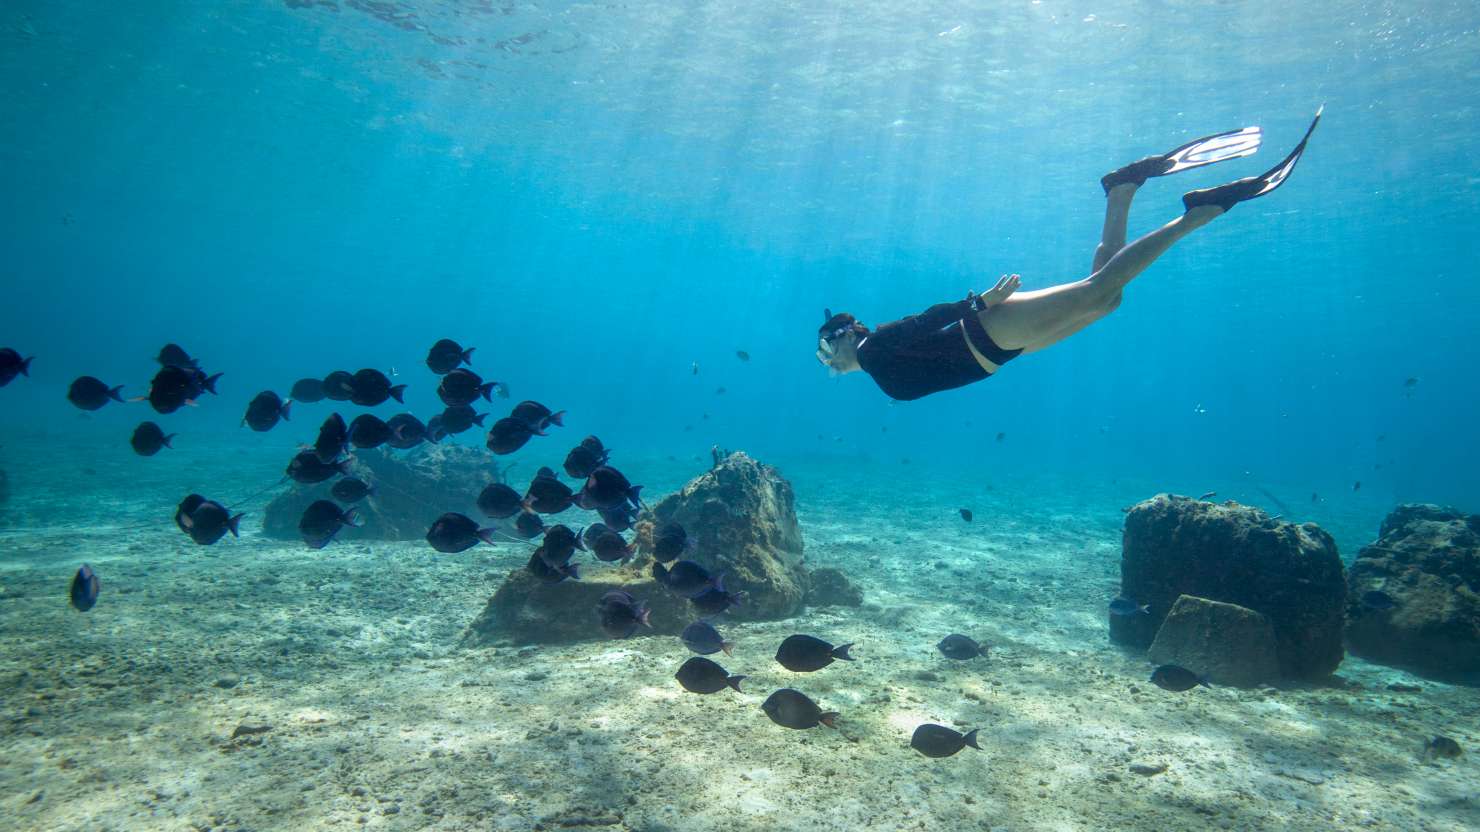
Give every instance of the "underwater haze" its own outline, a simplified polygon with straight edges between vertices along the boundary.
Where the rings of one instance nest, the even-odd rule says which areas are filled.
[[[1480,390],[1473,367],[1480,296],[1480,6],[1465,2],[780,2],[408,0],[5,1],[0,13],[0,345],[35,361],[0,390],[0,739],[0,813],[19,829],[1013,829],[1480,829],[1477,690],[1347,656],[1340,685],[1147,696],[1149,665],[1107,642],[1105,603],[1118,595],[1122,509],[1161,491],[1229,499],[1330,531],[1347,566],[1399,503],[1432,503],[1480,513]],[[736,656],[710,655],[755,687],[691,697],[672,678],[685,653],[674,636],[466,649],[458,639],[532,547],[506,537],[455,556],[419,541],[337,541],[320,551],[263,534],[264,509],[326,416],[442,412],[427,348],[443,337],[475,349],[469,367],[508,391],[474,403],[488,423],[443,442],[482,450],[490,426],[523,399],[566,414],[499,464],[516,488],[593,433],[651,504],[709,469],[719,448],[775,465],[792,484],[808,564],[846,572],[866,601],[774,621],[727,621]],[[986,290],[1012,272],[1034,291],[1089,276],[1106,204],[1099,178],[1124,164],[1218,131],[1259,124],[1265,145],[1257,155],[1146,181],[1129,215],[1131,240],[1183,214],[1182,193],[1264,173],[1294,147],[1322,105],[1321,121],[1289,182],[1180,241],[1125,289],[1121,308],[1059,344],[1020,356],[983,381],[911,401],[892,401],[863,373],[832,375],[813,357],[825,308],[875,326]],[[803,632],[860,644],[824,692],[841,728],[788,732],[761,713],[768,691],[808,681],[770,666],[776,642]],[[294,402],[289,419],[262,433],[241,425],[254,394],[364,367],[405,385],[405,403]],[[94,375],[127,399],[148,394],[162,345],[180,344],[220,381],[174,414],[128,400],[81,411],[66,398],[74,378]],[[195,547],[170,518],[190,492],[244,513],[239,536]],[[909,749],[910,729],[925,720],[979,729],[982,749],[930,760]],[[1001,653],[969,672],[943,662],[933,646],[951,632],[976,633]],[[66,585],[84,562],[100,576],[96,608],[69,608]],[[135,455],[129,437],[146,418],[176,437],[156,457]],[[1455,736],[1469,756],[1430,760],[1424,741]]]

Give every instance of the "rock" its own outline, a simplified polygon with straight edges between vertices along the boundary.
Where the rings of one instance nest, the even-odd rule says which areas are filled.
[[[811,571],[808,575],[808,589],[804,597],[805,605],[809,607],[832,606],[859,607],[863,602],[863,593],[847,577],[841,570],[831,567],[823,567]]]
[[[236,739],[243,736],[249,736],[267,733],[274,729],[271,725],[263,724],[250,724],[244,723],[238,725],[234,730],[230,739]]]
[[[600,629],[597,608],[601,595],[614,589],[621,589],[648,603],[652,628],[639,628],[635,635],[676,635],[696,617],[685,599],[630,569],[609,570],[593,568],[580,580],[567,580],[553,584],[538,579],[522,566],[510,573],[480,614],[463,633],[461,644],[466,647],[481,647],[506,639],[521,643],[566,643],[610,638]]]
[[[714,572],[724,572],[726,590],[745,592],[745,602],[728,613],[737,619],[762,620],[790,617],[801,611],[806,587],[801,532],[795,516],[793,489],[774,467],[762,464],[740,451],[723,458],[714,468],[691,481],[677,493],[664,498],[652,508],[652,529],[669,522],[679,522],[698,543],[692,557]]]
[[[416,540],[424,538],[432,522],[444,512],[457,511],[481,521],[485,519],[476,509],[476,498],[489,483],[502,481],[502,473],[494,455],[485,449],[444,443],[439,445],[424,444],[407,452],[393,452],[385,448],[355,452],[350,474],[374,486],[374,494],[350,506],[357,511],[362,526],[342,528],[335,540]],[[271,500],[264,513],[263,530],[267,537],[299,540],[298,524],[306,507],[315,500],[329,499],[334,480],[312,485],[293,484],[293,488]]]
[[[1332,537],[1315,524],[1293,524],[1271,518],[1261,510],[1231,502],[1217,504],[1162,493],[1129,509],[1125,518],[1121,572],[1121,595],[1150,606],[1150,615],[1110,616],[1110,637],[1115,642],[1134,647],[1149,647],[1173,603],[1183,594],[1236,605],[1261,613],[1273,628],[1281,676],[1296,679],[1324,679],[1336,670],[1344,656],[1342,640],[1346,593],[1343,567]]]
[[[653,529],[669,521],[679,522],[697,542],[691,557],[714,572],[723,572],[726,590],[746,592],[746,602],[725,614],[730,618],[761,619],[787,617],[801,610],[807,576],[802,567],[802,542],[793,507],[792,487],[773,469],[739,452],[726,456],[715,468],[691,481],[681,491],[658,502],[639,524],[637,541],[650,541]],[[557,643],[608,638],[599,627],[596,606],[604,592],[620,588],[649,603],[652,629],[640,629],[636,635],[676,635],[698,617],[686,599],[657,584],[650,576],[651,555],[642,554],[618,570],[598,566],[583,570],[583,579],[552,584],[539,580],[522,568],[512,571],[462,636],[461,645],[475,648],[506,639],[521,643]]]
[[[1177,664],[1195,672],[1214,684],[1250,688],[1280,677],[1275,635],[1268,619],[1256,611],[1240,606],[1187,595],[1178,598],[1159,629],[1146,657],[1154,664]]]
[[[1130,764],[1129,769],[1132,773],[1144,776],[1154,776],[1165,772],[1169,766],[1165,763],[1150,763],[1138,762]]]
[[[1406,504],[1398,507],[1381,523],[1378,541],[1362,548],[1349,570],[1347,642],[1353,653],[1375,662],[1406,668],[1428,677],[1450,681],[1480,681],[1480,516],[1431,505]],[[1396,603],[1391,610],[1372,610],[1360,603],[1364,593],[1377,589],[1388,594]]]

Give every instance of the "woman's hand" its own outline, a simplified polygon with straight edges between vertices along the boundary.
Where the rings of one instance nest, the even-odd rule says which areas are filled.
[[[1016,274],[1002,276],[993,288],[981,295],[981,303],[988,308],[1002,303],[1020,287],[1021,283],[1020,275]]]

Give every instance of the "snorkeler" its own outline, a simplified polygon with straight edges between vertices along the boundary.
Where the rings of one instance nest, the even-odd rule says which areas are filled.
[[[1127,217],[1134,193],[1149,177],[1162,176],[1252,154],[1261,146],[1262,131],[1254,126],[1201,138],[1166,153],[1139,160],[1106,175],[1101,181],[1108,199],[1101,241],[1095,253],[1090,276],[1075,282],[1019,293],[1020,276],[1004,275],[990,291],[952,303],[940,303],[919,314],[870,329],[850,314],[825,311],[825,323],[819,328],[818,361],[838,374],[861,370],[869,374],[884,392],[896,400],[912,400],[988,378],[1016,356],[1050,347],[1117,309],[1124,287],[1179,240],[1231,209],[1235,204],[1271,193],[1290,176],[1322,114],[1319,110],[1302,140],[1282,162],[1263,174],[1184,194],[1184,215],[1126,245]]]

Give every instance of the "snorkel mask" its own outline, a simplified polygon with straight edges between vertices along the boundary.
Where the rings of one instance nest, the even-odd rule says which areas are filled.
[[[832,369],[831,363],[836,354],[835,341],[846,333],[853,331],[856,325],[856,319],[846,313],[834,316],[830,309],[824,309],[825,319],[823,327],[820,332],[816,357],[821,364]],[[828,324],[834,324],[830,329]]]

